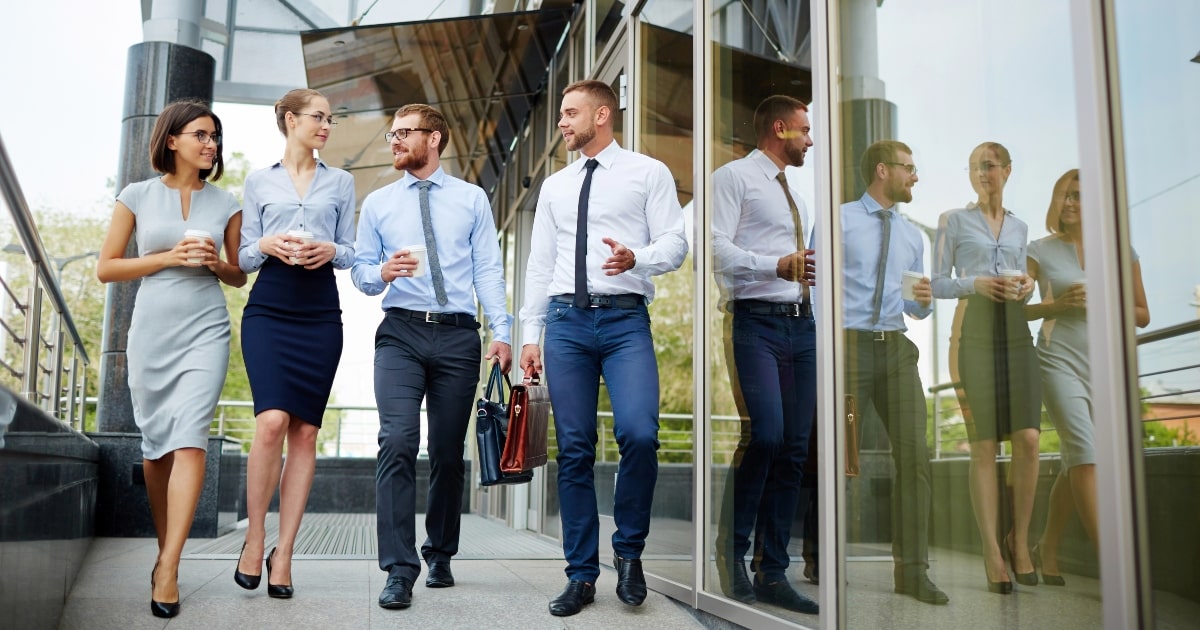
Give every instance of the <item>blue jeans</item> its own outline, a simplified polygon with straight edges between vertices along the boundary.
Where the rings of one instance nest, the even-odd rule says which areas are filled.
[[[545,355],[544,362],[556,429],[558,452],[558,487],[567,578],[594,583],[599,576],[599,519],[594,479],[599,379],[603,375],[613,406],[615,438],[620,455],[613,511],[616,527],[611,543],[615,553],[623,558],[640,558],[649,530],[653,492],[657,477],[659,382],[647,308],[643,305],[632,308],[577,308],[569,304],[551,302],[547,311],[544,340]]]
[[[742,562],[750,546],[750,533],[754,530],[755,550],[752,566],[768,583],[782,579],[789,564],[788,546],[800,496],[804,465],[807,459],[816,406],[816,346],[814,321],[810,318],[737,312],[732,317],[732,346],[736,380],[735,394],[742,418],[741,436],[727,481],[724,513],[717,541],[717,552],[725,562]]]

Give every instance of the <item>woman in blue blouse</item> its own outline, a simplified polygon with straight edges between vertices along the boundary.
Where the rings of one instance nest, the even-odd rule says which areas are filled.
[[[1012,528],[1004,539],[1018,583],[1036,586],[1038,578],[1030,559],[1028,536],[1038,472],[1038,450],[1041,400],[1038,364],[1023,308],[1034,286],[1025,272],[1028,226],[1003,207],[1003,190],[1012,169],[1010,154],[1001,144],[989,142],[979,145],[970,155],[969,172],[978,200],[966,208],[949,211],[941,216],[934,256],[933,295],[938,298],[955,298],[967,301],[958,344],[959,377],[968,402],[971,420],[967,424],[971,455],[969,475],[972,505],[983,543],[983,554],[989,591],[1005,594],[1013,591],[996,531],[1000,501],[996,460],[998,440],[1012,439]]]
[[[342,322],[333,269],[348,269],[353,261],[355,198],[353,176],[317,160],[313,152],[323,148],[335,123],[328,100],[314,90],[302,89],[290,91],[275,104],[276,124],[286,139],[285,156],[276,164],[247,176],[244,193],[244,215],[238,264],[245,272],[259,271],[242,319],[242,349],[254,401],[256,430],[247,465],[247,512],[249,522],[234,581],[246,590],[259,586],[265,543],[265,517],[275,489],[280,489],[278,543],[266,559],[269,597],[291,598],[291,558],[315,470],[316,440],[342,350]],[[286,466],[281,462],[284,439],[288,444]]]

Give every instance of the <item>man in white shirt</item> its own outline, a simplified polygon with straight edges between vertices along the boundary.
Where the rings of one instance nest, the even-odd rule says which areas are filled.
[[[716,546],[718,574],[723,593],[743,603],[762,601],[807,614],[818,614],[818,603],[794,590],[786,578],[791,525],[796,515],[816,404],[816,350],[815,327],[808,287],[812,280],[812,251],[806,247],[812,224],[802,200],[790,190],[784,168],[803,166],[806,151],[812,144],[806,104],[785,95],[772,95],[760,102],[753,117],[757,148],[745,157],[722,166],[713,175],[714,206],[713,235],[715,268],[727,316],[726,356],[741,421],[741,436],[729,471]],[[755,542],[753,585],[747,575],[744,560],[753,530]]]
[[[558,449],[558,491],[568,586],[548,605],[552,616],[570,616],[595,600],[595,582],[599,575],[599,524],[594,476],[599,378],[603,376],[612,401],[615,437],[621,453],[615,492],[613,545],[618,599],[629,605],[641,605],[647,593],[640,558],[648,531],[657,471],[659,383],[647,306],[655,291],[651,276],[676,270],[687,254],[683,217],[672,175],[662,162],[621,148],[614,140],[613,119],[618,110],[617,97],[606,83],[588,80],[564,88],[559,125],[567,150],[581,152],[583,157],[545,180],[539,194],[528,264],[522,319],[523,343],[519,364],[526,374],[543,372],[540,341],[544,330],[545,368],[554,416]]]

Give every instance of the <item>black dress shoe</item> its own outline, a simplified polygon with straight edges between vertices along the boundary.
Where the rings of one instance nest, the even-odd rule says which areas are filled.
[[[270,584],[270,573],[272,569],[272,560],[277,548],[273,548],[266,560],[266,564],[268,579],[267,591],[270,598],[288,599],[293,596],[293,588],[291,584],[281,585]]]
[[[727,596],[737,601],[748,604],[754,604],[757,600],[752,583],[748,576],[744,563],[740,561],[730,562],[718,559],[717,563],[718,575],[721,590]]]
[[[595,594],[595,588],[593,584],[577,580],[570,580],[567,585],[549,604],[549,612],[555,616],[570,616],[579,613],[584,606],[594,602]]]
[[[172,603],[160,602],[154,600],[152,595],[150,607],[152,613],[155,617],[166,618],[172,618],[178,615],[180,610],[180,603],[177,601]],[[151,574],[151,585],[153,590],[155,584],[155,575],[160,562],[156,561]]]
[[[150,604],[151,612],[155,617],[166,618],[172,618],[178,615],[180,611],[180,602],[175,602],[171,603],[157,602],[152,599]]]
[[[765,603],[777,605],[792,611],[808,614],[819,614],[819,606],[816,602],[795,591],[787,581],[783,579],[768,584],[756,579],[754,589],[758,600]]]
[[[949,600],[948,596],[931,582],[924,571],[919,573],[906,575],[902,582],[896,584],[895,592],[911,596],[921,602],[936,605],[943,605],[948,604]]]
[[[404,609],[410,607],[412,594],[412,581],[407,578],[394,576],[389,576],[386,585],[379,595],[378,602],[380,607],[388,609]]]
[[[425,585],[430,588],[443,588],[455,586],[454,578],[450,569],[450,561],[435,561],[429,563]]]
[[[627,559],[614,555],[614,562],[618,575],[618,580],[616,588],[616,593],[620,601],[628,605],[637,606],[643,603],[648,593],[640,559]]]
[[[246,590],[256,590],[260,584],[261,578],[261,573],[258,575],[251,575],[240,572],[240,562],[246,545],[244,542],[239,553],[238,564],[235,568],[234,578],[237,585]]]

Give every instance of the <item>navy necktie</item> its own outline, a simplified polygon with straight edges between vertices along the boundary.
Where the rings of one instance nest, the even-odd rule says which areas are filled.
[[[597,159],[591,158],[585,162],[586,175],[581,188],[578,207],[576,239],[574,280],[575,280],[574,306],[581,308],[589,307],[586,261],[587,253],[587,219],[589,199],[593,173],[598,164]]]

